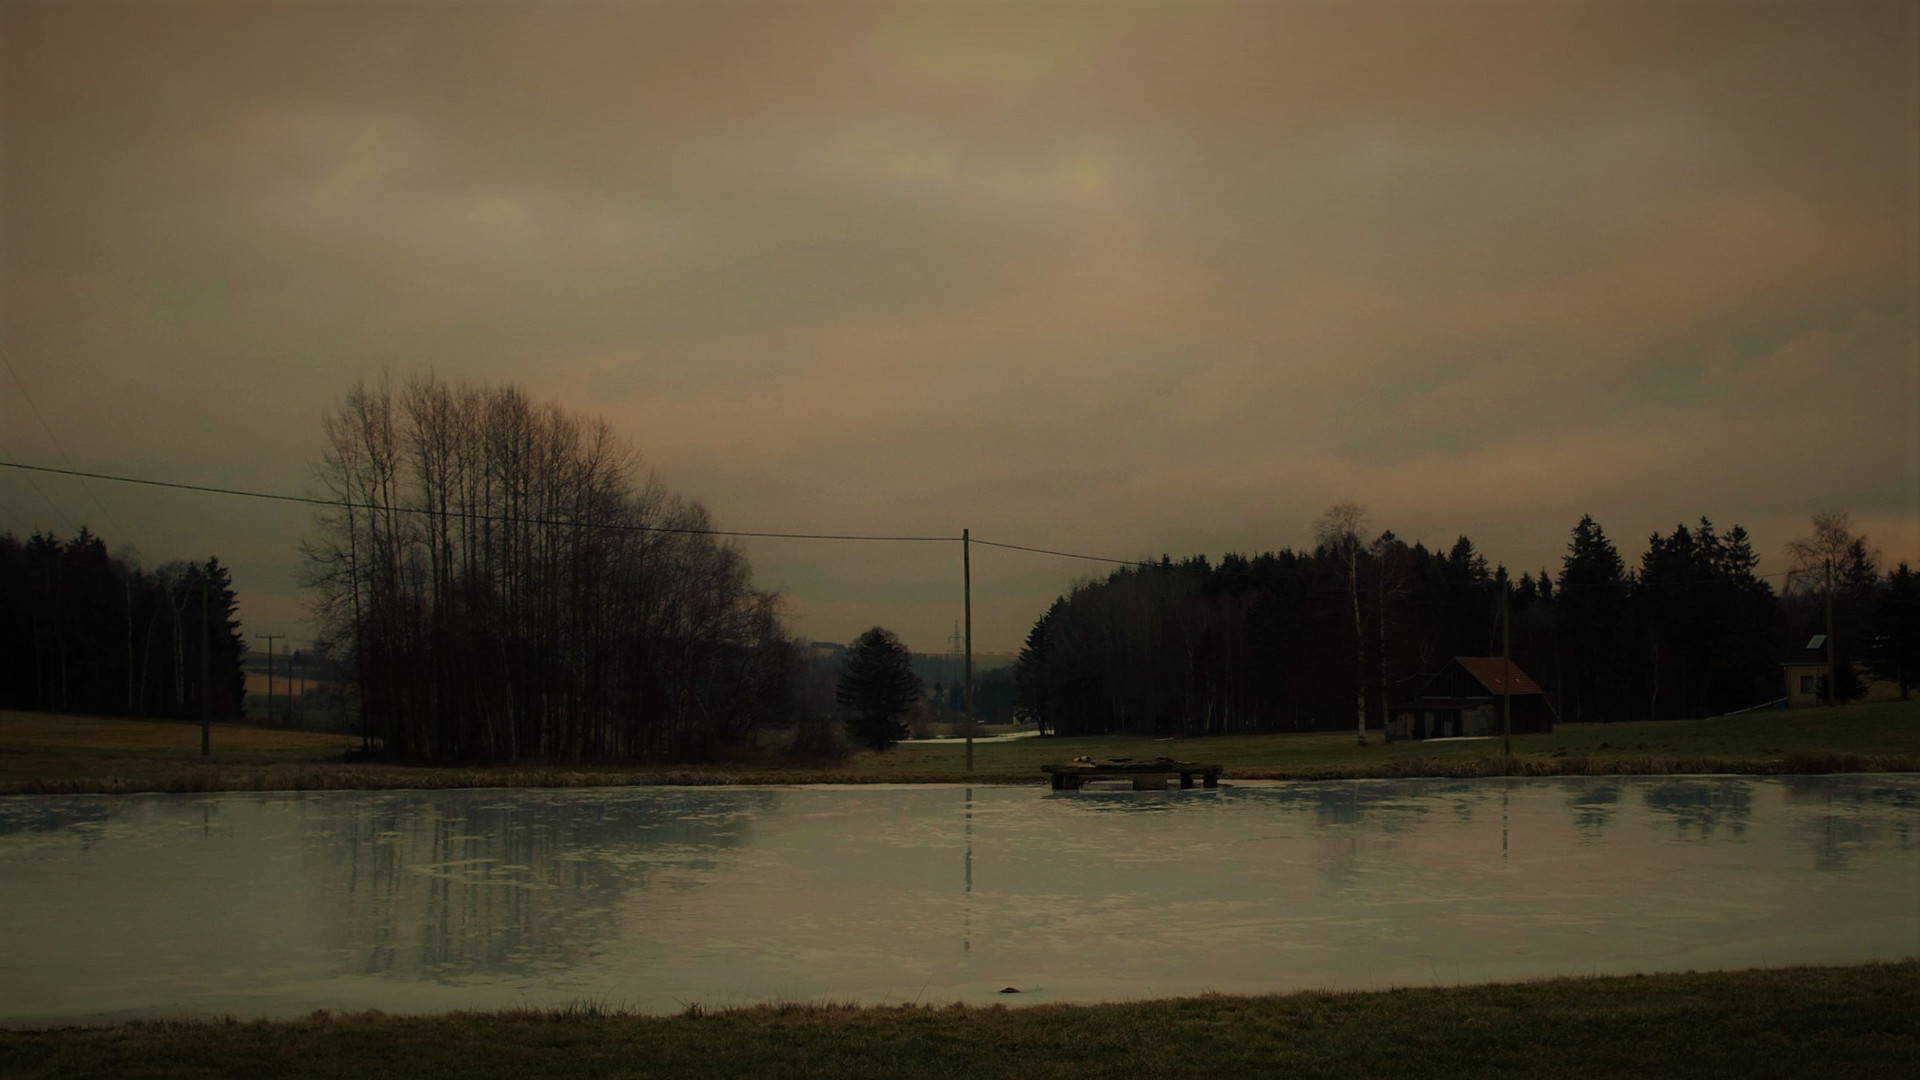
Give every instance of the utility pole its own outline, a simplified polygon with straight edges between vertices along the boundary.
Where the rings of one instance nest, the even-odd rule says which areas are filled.
[[[1380,700],[1383,719],[1383,744],[1392,742],[1391,727],[1393,719],[1388,695],[1389,685],[1387,662],[1387,603],[1389,563],[1392,553],[1388,545],[1382,542],[1378,562],[1378,590],[1379,598],[1377,620],[1379,647]]]
[[[974,768],[974,748],[973,743],[975,731],[971,613],[970,532],[963,528],[963,576],[965,631],[965,675],[964,692],[966,751],[966,772],[970,777]]]
[[[1502,660],[1502,679],[1503,755],[1511,759],[1511,674],[1510,651],[1510,605],[1506,582],[1501,583]]]
[[[207,583],[204,579],[201,584],[202,664],[200,696],[202,727],[202,756],[210,756],[209,663],[210,632],[208,618]]]
[[[1366,731],[1364,637],[1358,590],[1357,561],[1359,542],[1357,532],[1351,532],[1345,540],[1349,562],[1349,591],[1356,630],[1356,675],[1357,744],[1363,747],[1367,745]]]
[[[301,670],[302,652],[296,649],[292,653],[290,659],[289,698],[288,714],[290,722],[300,718],[297,710],[303,711],[304,697],[304,682],[302,681],[299,688],[300,692],[296,698],[294,683],[301,678]]]
[[[273,642],[286,636],[278,634],[262,634],[261,637],[267,642],[268,652],[267,675],[267,722],[272,725],[274,718]]]
[[[130,568],[123,577],[126,595],[126,644],[127,690],[126,713],[130,717],[135,715],[134,702],[134,659],[131,585],[133,574]]]
[[[1833,610],[1834,585],[1833,580],[1833,563],[1830,555],[1825,561],[1825,596],[1826,657],[1828,672],[1828,688],[1826,704],[1833,705],[1839,703],[1838,692]]]

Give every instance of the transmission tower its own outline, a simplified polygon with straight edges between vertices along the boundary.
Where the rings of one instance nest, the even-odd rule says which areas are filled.
[[[963,661],[965,640],[958,619],[954,624],[953,632],[950,636],[946,656],[947,661],[956,667]]]

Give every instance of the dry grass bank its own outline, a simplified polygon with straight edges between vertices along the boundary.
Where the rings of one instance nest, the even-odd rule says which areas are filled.
[[[107,1077],[170,1080],[241,1076],[474,1078],[777,1077],[891,1078],[956,1077],[1088,1078],[1211,1075],[1372,1080],[1379,1078],[1551,1077],[1560,1080],[1615,1078],[1844,1077],[1853,1080],[1911,1077],[1920,1058],[1920,960],[1886,964],[1604,978],[1374,992],[1202,997],[1088,1006],[1044,1005],[1020,1008],[773,1006],[648,1018],[591,1007],[417,1017],[371,1014],[276,1022],[146,1022],[104,1027],[0,1032],[0,1072],[23,1079]]]

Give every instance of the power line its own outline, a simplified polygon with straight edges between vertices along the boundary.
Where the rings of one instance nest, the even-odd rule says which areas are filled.
[[[849,541],[960,543],[961,536],[897,535],[730,530],[488,515],[467,511],[437,511],[418,507],[396,506],[149,479],[0,461],[0,467],[43,473],[217,495],[284,502],[330,508],[366,510],[444,517],[451,519],[623,531],[750,538]],[[1003,549],[1144,569],[1158,568],[1166,564],[1149,560],[1118,558],[975,538],[971,543]],[[1561,583],[1554,585],[1555,593],[1570,588],[1686,587],[1700,582],[1647,582],[1628,580],[1619,582]],[[1233,575],[1248,580],[1272,577],[1247,567]],[[1751,576],[1761,579],[1790,576],[1791,570]],[[1209,573],[1224,574],[1225,567],[1209,565]],[[1474,582],[1434,583],[1461,587]]]
[[[4,364],[33,412],[41,427],[55,447],[69,465],[77,468],[77,464],[51,429],[23,381],[7,356],[4,349],[0,347],[0,364]],[[124,533],[119,524],[93,491],[82,479],[81,486],[89,498],[102,513],[113,528]]]
[[[24,514],[18,513],[9,505],[4,503],[0,503],[0,514],[4,514],[9,520],[16,520],[25,523],[30,521]]]
[[[445,517],[450,519],[641,532],[759,538],[856,541],[926,542],[960,542],[959,536],[840,534],[732,530],[520,517],[484,514],[467,511],[436,511],[425,508],[389,505],[175,482],[0,461],[0,467],[169,489],[343,509],[353,509]]]
[[[55,527],[64,524],[71,528],[75,519],[64,511],[29,475],[24,479],[43,503],[52,511]],[[10,454],[11,447],[0,441],[0,450]],[[28,519],[30,528],[37,529],[39,525]]]
[[[995,541],[973,538],[972,543],[992,547],[1091,561],[1128,566],[1150,567],[1158,564],[1136,559],[1128,560],[1035,547]]]
[[[24,478],[39,497],[52,511],[57,521],[64,523],[78,531],[74,525],[71,517],[60,509],[29,475]]]

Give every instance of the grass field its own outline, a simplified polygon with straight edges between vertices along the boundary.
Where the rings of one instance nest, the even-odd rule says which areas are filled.
[[[1170,757],[1223,765],[1228,779],[1655,773],[1738,773],[1920,771],[1920,705],[1919,701],[1763,712],[1700,720],[1563,725],[1553,734],[1514,737],[1512,759],[1502,755],[1500,739],[1384,744],[1374,731],[1369,747],[1358,747],[1352,733],[1225,736],[1191,740],[1126,737],[1026,739],[978,744],[971,775],[960,743],[905,744],[884,753],[858,752],[839,764],[791,764],[768,750],[716,765],[676,767],[535,765],[488,768],[413,767],[345,760],[346,736],[215,724],[212,757],[200,757],[198,724],[80,717],[0,711],[0,794],[23,793],[612,785],[637,784],[953,782],[1038,783],[1041,764],[1079,756]]]
[[[1920,702],[1892,702],[1844,707],[1760,712],[1713,719],[1562,725],[1552,734],[1513,737],[1517,771],[1540,772],[1800,771],[1817,759],[1844,767],[1843,758],[1890,759],[1900,772],[1920,768]],[[1382,743],[1378,730],[1369,733],[1370,746],[1361,748],[1351,730],[1337,733],[1220,736],[1200,739],[1068,738],[1027,739],[976,746],[976,772],[1028,781],[1039,776],[1040,764],[1078,756],[1169,757],[1224,765],[1230,778],[1277,778],[1479,774],[1504,771],[1501,739]],[[847,763],[847,771],[880,779],[959,778],[964,771],[964,746],[905,744],[884,754],[859,754]]]
[[[223,1077],[345,1078],[890,1077],[1086,1078],[1194,1075],[1309,1078],[1551,1077],[1557,1080],[1604,1078],[1912,1077],[1920,1060],[1920,960],[1853,967],[1572,979],[1470,987],[1241,997],[1217,996],[1088,1006],[1042,1005],[1015,1008],[777,1006],[663,1017],[624,1015],[594,1008],[420,1017],[363,1015],[284,1022],[148,1022],[109,1027],[0,1032],[0,1074],[21,1078],[164,1080]]]

